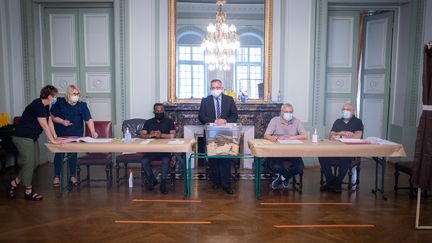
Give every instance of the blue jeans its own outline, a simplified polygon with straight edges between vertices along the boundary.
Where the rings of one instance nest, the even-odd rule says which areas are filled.
[[[170,160],[170,153],[145,153],[145,154],[142,161],[142,165],[146,173],[146,175],[150,177],[153,181],[155,177],[152,170],[151,161],[156,160],[161,160],[162,164],[162,179],[168,179],[169,168]]]
[[[54,159],[54,176],[56,177],[60,177],[62,164],[65,156],[65,153],[56,153]],[[76,176],[77,157],[77,153],[68,153],[67,156],[70,174],[70,176]]]

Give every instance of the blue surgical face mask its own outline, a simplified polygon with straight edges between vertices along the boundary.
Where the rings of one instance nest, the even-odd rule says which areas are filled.
[[[293,113],[285,113],[284,112],[283,117],[286,121],[291,121],[293,118]]]
[[[54,98],[50,103],[51,107],[52,106],[57,102],[57,98]]]
[[[347,110],[343,110],[342,113],[342,118],[346,119],[350,119],[352,116],[352,115],[351,111]]]

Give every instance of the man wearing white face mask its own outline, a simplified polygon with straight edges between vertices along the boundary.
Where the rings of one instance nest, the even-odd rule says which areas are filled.
[[[341,185],[343,180],[347,173],[351,163],[356,157],[320,157],[319,161],[326,179],[326,184],[320,190],[341,193]],[[362,121],[355,116],[353,107],[351,103],[347,103],[343,105],[341,115],[342,117],[336,120],[333,125],[329,135],[329,140],[336,140],[340,138],[355,138],[359,139],[362,138],[363,134],[364,127]],[[332,171],[331,165],[334,160],[339,162],[338,176],[335,176]]]
[[[64,98],[58,98],[57,102],[53,105],[50,110],[56,133],[61,137],[72,136],[82,137],[84,133],[84,122],[87,124],[91,132],[92,138],[97,138],[98,134],[95,132],[94,123],[86,103],[80,100],[80,90],[74,85],[70,85],[66,90]],[[65,154],[63,153],[56,153],[54,159],[54,172],[53,187],[60,187],[60,179],[59,179],[61,167]],[[68,153],[68,161],[70,173],[70,181],[72,185],[77,186],[78,182],[76,178],[76,171],[77,153]]]
[[[211,94],[207,97],[202,99],[199,112],[199,119],[202,124],[210,123],[214,123],[217,125],[223,125],[227,123],[236,123],[238,116],[237,109],[234,101],[232,97],[223,94],[223,86],[221,80],[215,79],[210,82]],[[220,187],[228,194],[233,194],[230,181],[231,173],[231,164],[230,159],[209,159],[210,171],[213,187],[216,189]]]
[[[292,104],[284,104],[281,108],[280,116],[274,117],[269,123],[265,133],[264,138],[273,142],[277,142],[279,140],[307,140],[307,133],[300,120],[294,117],[293,114],[294,110]],[[271,158],[271,167],[276,172],[277,176],[271,185],[272,189],[285,188],[289,187],[289,180],[296,175],[303,172],[304,166],[303,161],[301,157],[290,157],[288,158]],[[285,165],[287,161],[290,165],[289,168]]]

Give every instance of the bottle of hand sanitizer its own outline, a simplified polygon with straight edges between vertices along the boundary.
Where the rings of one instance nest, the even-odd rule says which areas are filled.
[[[316,128],[315,127],[314,132],[312,136],[312,142],[314,143],[318,143],[319,137],[319,135]]]
[[[126,127],[126,130],[124,134],[124,142],[126,143],[130,143],[131,141],[131,134],[128,127],[127,129]]]

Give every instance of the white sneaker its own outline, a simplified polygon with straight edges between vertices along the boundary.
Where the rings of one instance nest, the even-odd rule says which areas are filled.
[[[275,180],[271,183],[271,188],[274,190],[278,189],[282,187],[283,182],[280,175],[281,174],[277,174],[277,176]]]

